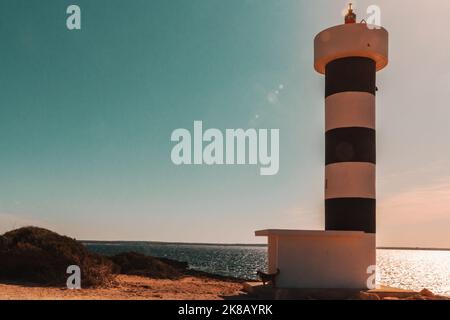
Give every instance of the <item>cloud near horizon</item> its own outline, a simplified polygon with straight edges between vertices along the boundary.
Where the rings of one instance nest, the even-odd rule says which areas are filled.
[[[446,182],[436,182],[436,183],[395,194],[380,200],[378,208],[378,235],[381,240],[379,245],[400,246],[417,246],[436,247],[437,242],[441,248],[450,248],[450,240],[448,236],[448,230],[450,230],[450,183]]]

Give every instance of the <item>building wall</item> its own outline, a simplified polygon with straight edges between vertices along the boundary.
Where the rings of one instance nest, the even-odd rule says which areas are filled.
[[[270,236],[278,238],[269,241],[269,264],[271,272],[275,272],[277,267],[281,270],[277,280],[277,288],[359,288],[363,289],[367,287],[367,281],[370,275],[367,271],[368,267],[376,264],[375,235],[371,234],[330,236],[326,231],[322,235],[316,236],[300,235],[290,236]]]

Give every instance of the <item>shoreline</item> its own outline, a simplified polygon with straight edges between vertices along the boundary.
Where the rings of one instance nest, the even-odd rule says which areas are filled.
[[[0,300],[64,300],[68,299],[121,300],[139,299],[154,300],[206,300],[229,299],[256,299],[257,295],[243,292],[245,287],[260,288],[265,292],[286,291],[286,289],[274,289],[270,286],[264,286],[258,281],[211,273],[190,268],[189,263],[164,257],[155,257],[132,251],[127,251],[113,255],[90,252],[87,244],[38,227],[28,227],[11,231],[0,236],[0,259],[8,263],[0,264]],[[81,272],[78,276],[81,281],[82,290],[71,290],[66,287],[67,276],[66,267],[80,262]],[[424,300],[448,299],[425,289],[409,298],[416,300]],[[364,295],[365,291],[356,290],[361,292],[360,298],[381,298],[378,296]],[[338,291],[342,289],[324,289],[324,293]],[[280,296],[274,295],[274,299]]]

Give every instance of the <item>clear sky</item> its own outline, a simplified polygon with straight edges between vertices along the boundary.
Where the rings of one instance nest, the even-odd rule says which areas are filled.
[[[324,123],[324,78],[313,71],[313,37],[322,29],[341,23],[346,1],[326,0],[130,0],[48,0],[44,1],[4,0],[0,5],[0,232],[24,225],[39,225],[81,239],[186,241],[191,242],[263,242],[252,235],[255,230],[268,228],[323,229]],[[378,173],[378,245],[450,247],[450,25],[448,0],[418,1],[404,0],[354,1],[361,20],[368,5],[377,4],[382,8],[382,23],[390,32],[390,65],[378,75],[377,121]],[[172,131],[177,128],[192,128],[194,120],[201,120],[207,128],[280,128],[280,170],[277,176],[260,176],[256,166],[174,166],[170,159]],[[82,31],[68,31],[66,27],[66,7],[77,3],[82,9]]]

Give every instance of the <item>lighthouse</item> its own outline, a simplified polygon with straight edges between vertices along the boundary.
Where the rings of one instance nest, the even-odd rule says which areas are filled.
[[[356,14],[350,5],[343,24],[326,29],[317,34],[314,40],[314,70],[325,77],[325,188],[324,192],[325,204],[324,220],[325,230],[289,230],[271,229],[256,231],[255,236],[264,236],[268,238],[268,272],[276,278],[276,290],[281,289],[276,295],[287,289],[299,290],[303,293],[305,289],[368,289],[376,264],[376,108],[376,73],[388,65],[388,33],[384,28],[367,24],[363,21],[358,24]]]
[[[384,68],[388,62],[388,32],[383,28],[356,22],[356,16],[350,4],[348,13],[345,17],[345,24],[327,29],[317,35],[314,42],[314,66],[316,71],[325,75],[325,224],[325,230],[360,231],[375,235],[376,231],[376,110],[376,72]]]

